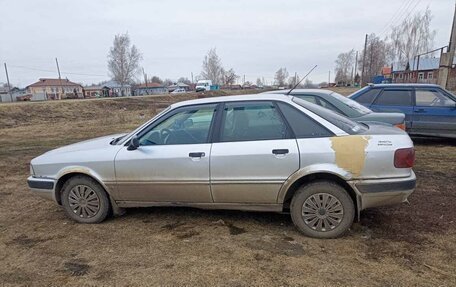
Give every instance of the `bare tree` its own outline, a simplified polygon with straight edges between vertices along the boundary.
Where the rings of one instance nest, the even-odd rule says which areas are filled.
[[[222,76],[223,66],[222,68],[221,60],[217,54],[216,52],[216,48],[211,48],[208,52],[203,61],[202,70],[200,77],[203,79],[207,79],[212,81],[213,84],[219,84],[223,82]]]
[[[163,81],[163,85],[166,86],[170,86],[174,84],[174,82],[170,79],[166,79]]]
[[[291,88],[292,88],[300,81],[299,76],[291,76],[293,77],[289,77],[288,82],[288,87]]]
[[[135,75],[139,74],[140,62],[142,59],[142,55],[136,47],[135,45],[131,45],[130,39],[128,33],[116,35],[114,39],[113,44],[108,54],[108,68],[110,76],[122,86],[129,83],[133,82]]]
[[[256,85],[259,87],[264,85],[264,84],[261,79],[262,78],[257,78],[256,81]]]
[[[222,68],[222,81],[224,85],[230,85],[234,84],[239,77],[235,72],[233,68],[227,71],[226,70]]]
[[[286,68],[280,68],[280,69],[276,71],[274,79],[275,79],[275,83],[279,86],[285,86],[286,83],[285,83],[289,75],[289,74]]]
[[[387,65],[390,61],[390,54],[391,45],[374,34],[369,34],[367,42],[366,51],[363,50],[359,58],[358,65],[362,70],[364,55],[365,52],[366,54],[364,65],[364,76],[362,80],[363,83],[368,83],[372,81],[373,77],[380,74],[383,67]],[[358,70],[354,72],[357,74]]]
[[[178,79],[178,83],[183,83],[189,85],[191,84],[191,81],[186,77],[181,77]]]
[[[309,79],[305,79],[303,87],[306,88],[313,88],[318,87]]]
[[[352,70],[355,60],[355,53],[354,49],[344,53],[340,53],[337,58],[335,62],[336,65],[335,70],[336,73],[335,80],[336,83],[345,84],[349,83],[351,80],[351,75]]]
[[[388,38],[391,44],[390,55],[393,61],[405,65],[417,55],[432,49],[433,44],[436,33],[436,31],[429,28],[433,17],[431,12],[428,7],[424,13],[418,12],[414,15],[415,16],[404,19],[402,23],[392,28],[391,33]]]
[[[161,77],[155,76],[153,76],[150,81],[152,83],[163,84],[163,81],[159,78]]]

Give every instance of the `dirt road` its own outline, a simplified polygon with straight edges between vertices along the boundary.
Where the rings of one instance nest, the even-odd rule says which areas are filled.
[[[319,240],[307,238],[298,233],[291,222],[289,215],[227,211],[210,211],[182,208],[153,208],[129,210],[127,214],[98,225],[81,225],[68,220],[59,206],[32,195],[27,189],[28,163],[33,157],[55,147],[93,137],[127,131],[142,123],[163,106],[153,104],[161,98],[138,98],[0,105],[0,285],[42,285],[141,286],[145,285],[190,286],[253,286],[456,286],[456,141],[415,140],[417,153],[416,172],[418,179],[418,189],[410,198],[410,205],[373,209],[363,213],[361,222],[355,224],[345,237],[337,240]]]

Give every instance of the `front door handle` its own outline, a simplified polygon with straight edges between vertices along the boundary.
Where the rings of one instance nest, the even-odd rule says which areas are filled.
[[[190,152],[189,155],[189,157],[194,158],[200,158],[205,156],[205,153],[203,152]]]
[[[273,149],[272,152],[273,154],[278,155],[288,154],[289,152],[289,150],[287,149]]]
[[[418,109],[413,112],[417,113],[425,113],[425,109]]]

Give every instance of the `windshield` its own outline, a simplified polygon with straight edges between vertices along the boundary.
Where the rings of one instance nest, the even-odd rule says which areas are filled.
[[[293,101],[303,107],[312,112],[331,123],[347,133],[352,135],[354,134],[358,134],[365,131],[367,129],[358,123],[353,121],[348,118],[323,107],[310,103],[302,99],[293,96]]]
[[[331,97],[332,96],[351,108],[364,115],[365,114],[371,113],[372,111],[364,106],[353,100],[349,98],[339,94],[335,92],[331,93]]]

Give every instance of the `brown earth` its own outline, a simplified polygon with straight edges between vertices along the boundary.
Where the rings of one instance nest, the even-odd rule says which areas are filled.
[[[208,211],[185,208],[154,208],[132,209],[124,216],[110,219],[99,225],[81,225],[69,220],[59,206],[32,195],[27,189],[28,163],[34,157],[52,148],[93,137],[131,130],[165,106],[167,102],[197,97],[192,95],[88,100],[72,100],[55,102],[4,104],[0,108],[0,285],[78,286],[82,285],[97,286],[140,286],[144,285],[189,286],[253,286],[456,286],[456,141],[415,139],[417,158],[415,170],[418,178],[418,188],[410,198],[410,204],[369,210],[362,214],[361,222],[355,223],[346,236],[335,240],[320,240],[304,237],[294,228],[289,215],[283,214],[224,211]]]

